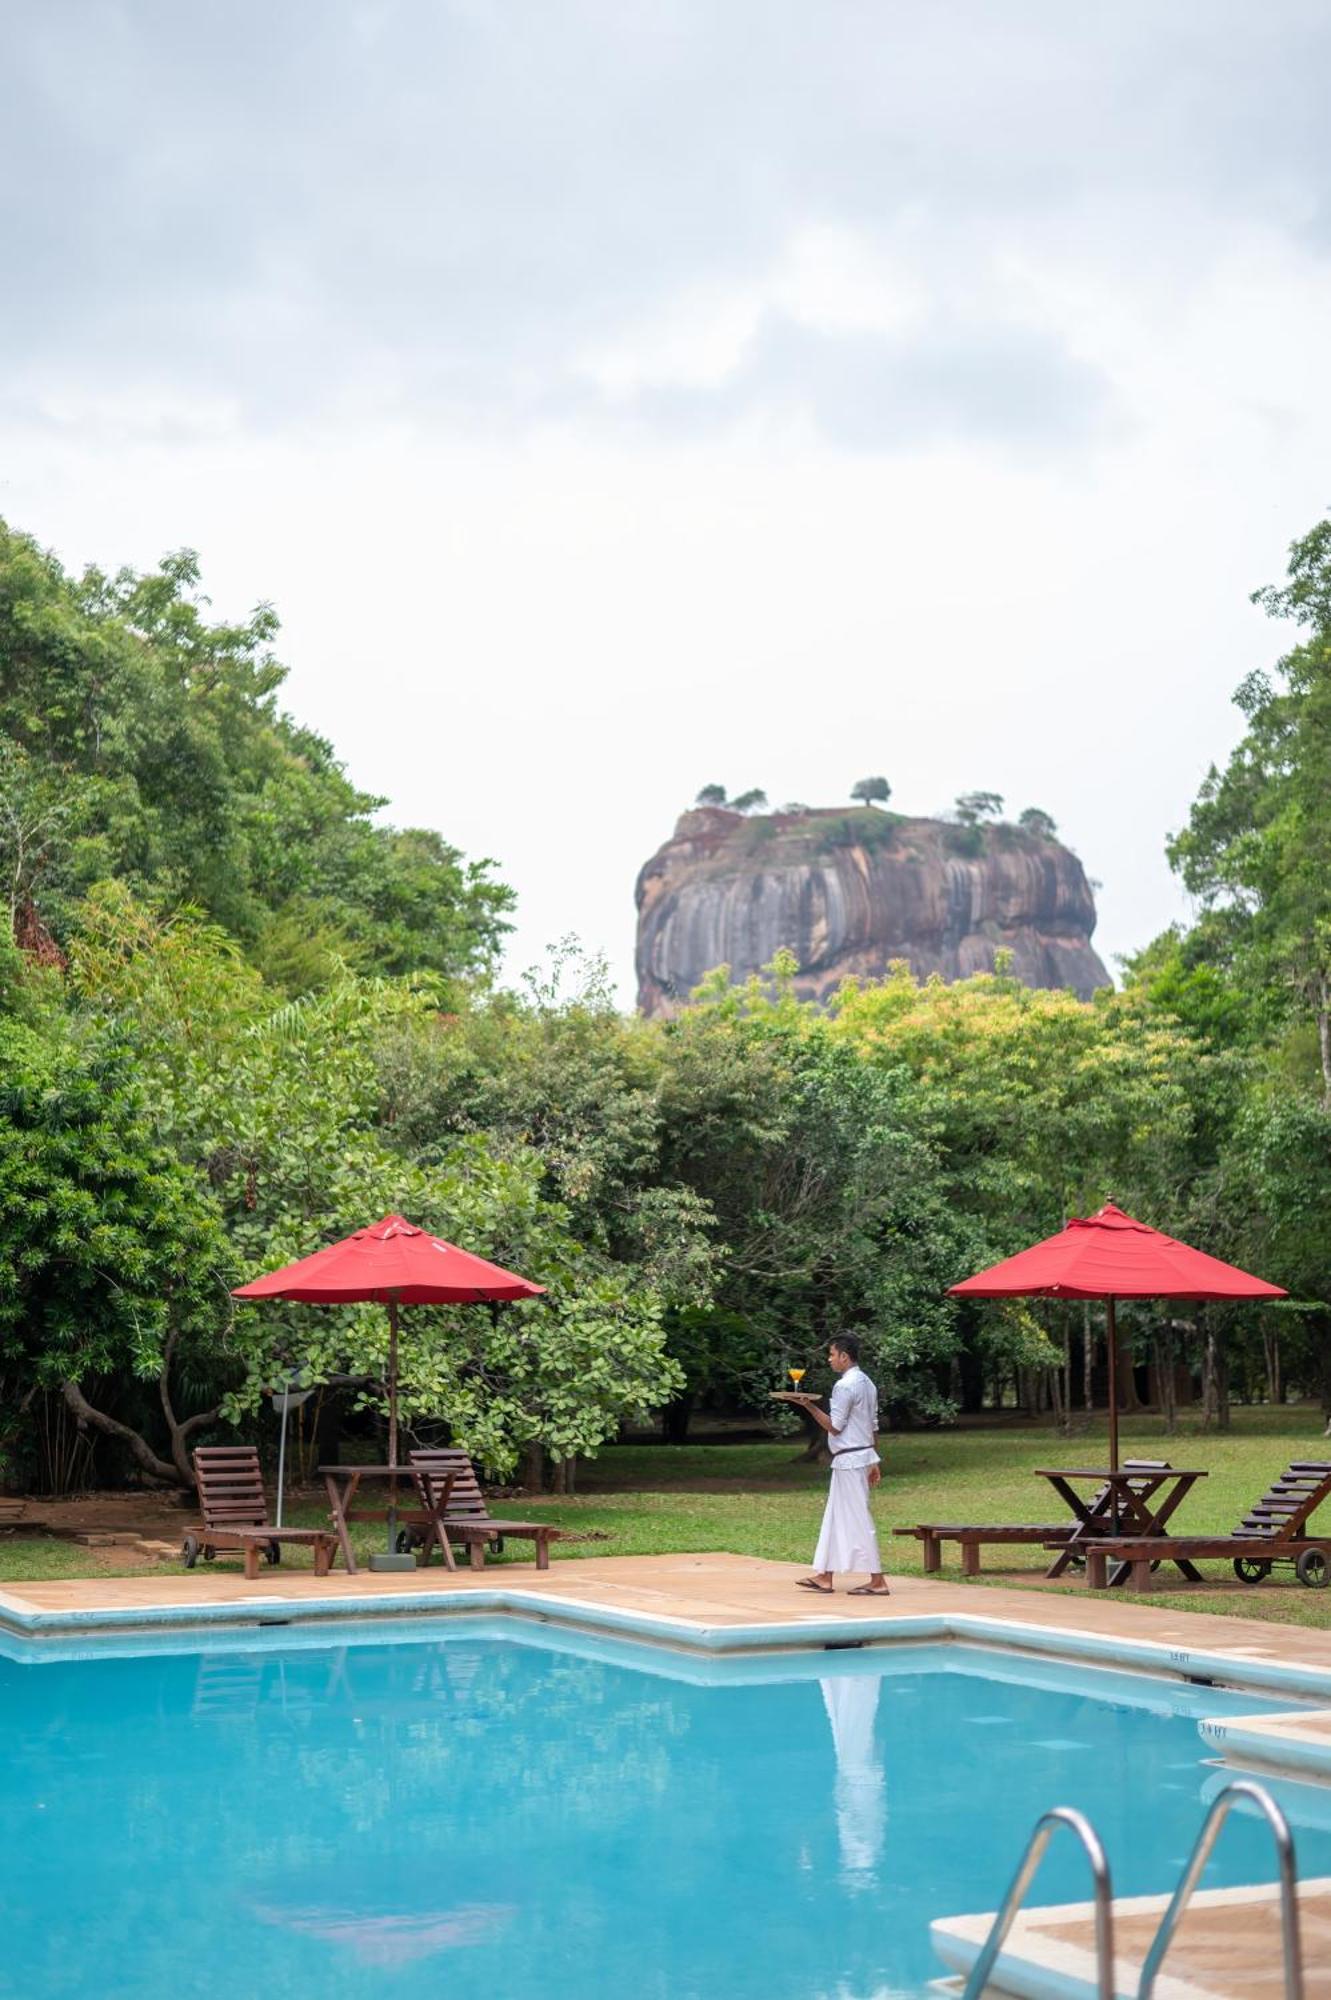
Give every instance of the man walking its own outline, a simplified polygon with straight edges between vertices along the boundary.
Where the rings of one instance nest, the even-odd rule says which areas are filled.
[[[834,1571],[868,1573],[868,1581],[852,1587],[852,1595],[889,1595],[869,1504],[870,1489],[880,1483],[881,1469],[876,1443],[878,1416],[876,1386],[859,1366],[859,1341],[852,1335],[839,1335],[829,1344],[829,1362],[838,1378],[831,1395],[829,1412],[823,1412],[812,1395],[803,1394],[786,1398],[800,1403],[829,1435],[832,1464],[829,1494],[814,1558],[815,1574],[799,1580],[801,1587],[824,1594],[832,1593]]]

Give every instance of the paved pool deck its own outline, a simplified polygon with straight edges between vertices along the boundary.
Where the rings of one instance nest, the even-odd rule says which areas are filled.
[[[447,1572],[438,1564],[409,1573],[315,1576],[282,1566],[253,1580],[217,1570],[8,1584],[0,1593],[0,1628],[37,1642],[138,1631],[267,1623],[509,1611],[714,1652],[934,1638],[1009,1645],[1054,1656],[1271,1689],[1271,1714],[1213,1725],[1216,1754],[1249,1769],[1266,1764],[1306,1777],[1331,1780],[1331,1631],[1159,1608],[1113,1594],[1054,1595],[918,1577],[894,1578],[889,1598],[815,1597],[796,1588],[804,1566],[720,1553],[556,1560],[545,1573],[523,1562]],[[1181,1931],[1157,2000],[1248,2000],[1280,1993],[1278,1915],[1268,1889],[1204,1893]],[[1039,2000],[1086,1994],[1092,1932],[1090,1909],[1072,1907],[1024,1912],[1005,1952],[1005,1991]],[[1308,1972],[1307,2000],[1331,2000],[1331,1880],[1304,1884],[1300,1897]],[[1116,1904],[1120,1992],[1130,1992],[1165,1899],[1136,1899]],[[952,1966],[964,1967],[987,1932],[989,1917],[980,1912],[937,1928]],[[1325,1700],[1325,1712],[1281,1703],[1285,1693]]]
[[[448,1573],[438,1564],[409,1573],[347,1575],[339,1569],[326,1579],[286,1567],[264,1571],[256,1581],[202,1567],[192,1572],[10,1583],[0,1590],[0,1618],[21,1625],[38,1618],[50,1629],[69,1616],[83,1624],[149,1611],[187,1625],[200,1612],[210,1623],[223,1607],[294,1610],[316,1605],[347,1614],[464,1609],[468,1595],[517,1592],[547,1604],[551,1613],[608,1610],[671,1622],[685,1641],[690,1632],[713,1635],[761,1626],[785,1643],[797,1645],[834,1619],[851,1637],[864,1627],[885,1638],[920,1620],[990,1620],[1040,1634],[1137,1643],[1186,1656],[1205,1655],[1232,1662],[1238,1680],[1263,1667],[1303,1668],[1331,1689],[1331,1596],[1326,1629],[1281,1625],[1206,1613],[1160,1609],[1114,1594],[1056,1595],[916,1577],[895,1577],[888,1598],[857,1598],[842,1591],[820,1598],[795,1587],[807,1567],[724,1553],[558,1559],[544,1572],[516,1561]]]

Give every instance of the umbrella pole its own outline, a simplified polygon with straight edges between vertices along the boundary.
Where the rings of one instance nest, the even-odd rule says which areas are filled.
[[[1109,1447],[1109,1461],[1112,1472],[1119,1470],[1119,1435],[1117,1373],[1117,1337],[1115,1299],[1111,1296],[1106,1302]],[[1114,1513],[1116,1518],[1117,1508],[1115,1499]]]
[[[395,1469],[398,1464],[398,1374],[399,1306],[396,1294],[388,1297],[389,1343],[385,1384],[388,1403],[388,1467]],[[398,1525],[396,1472],[390,1469],[388,1489],[386,1552],[370,1556],[370,1567],[375,1570],[400,1571],[413,1570],[416,1566],[415,1555],[408,1550],[399,1553],[397,1546]]]
[[[283,1524],[283,1516],[286,1442],[289,1407],[289,1382],[285,1382],[284,1389],[280,1433],[276,1504],[276,1525],[280,1528]]]
[[[391,1467],[397,1465],[397,1429],[398,1309],[396,1299],[390,1299],[388,1304],[389,1328],[388,1378],[387,1382],[389,1415],[388,1436],[388,1462]]]
[[[389,1413],[388,1442],[388,1464],[394,1467],[398,1464],[398,1415],[397,1406],[398,1384],[398,1309],[396,1299],[390,1298],[388,1303],[389,1325],[388,1391]],[[387,1553],[396,1553],[397,1528],[396,1507],[396,1480],[391,1478],[389,1493]]]

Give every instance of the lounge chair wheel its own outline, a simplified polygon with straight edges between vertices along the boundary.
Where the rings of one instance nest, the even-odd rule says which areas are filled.
[[[194,1535],[187,1535],[184,1539],[181,1551],[181,1558],[186,1568],[193,1569],[197,1564],[200,1553],[200,1542]]]
[[[1315,1548],[1303,1550],[1296,1560],[1296,1574],[1300,1583],[1310,1588],[1326,1588],[1331,1577],[1331,1571],[1325,1551]]]
[[[216,1560],[217,1550],[210,1544],[204,1543],[202,1550],[203,1559],[207,1562],[212,1562]]]
[[[267,1543],[264,1552],[267,1563],[271,1566],[278,1566],[281,1561],[281,1547],[279,1541],[273,1540]]]
[[[1248,1557],[1241,1557],[1234,1560],[1233,1567],[1236,1577],[1245,1584],[1254,1585],[1264,1581],[1271,1572],[1272,1565],[1269,1561]]]
[[[410,1529],[400,1529],[397,1535],[395,1545],[397,1554],[405,1554],[410,1552],[413,1544],[413,1536]]]

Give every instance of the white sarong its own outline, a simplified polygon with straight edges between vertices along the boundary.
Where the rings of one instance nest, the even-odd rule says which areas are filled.
[[[868,1450],[856,1450],[833,1458],[829,1492],[813,1563],[815,1571],[880,1573],[882,1568],[876,1532],[869,1507],[869,1472],[878,1461],[877,1454]]]

